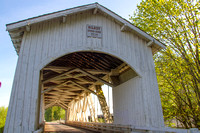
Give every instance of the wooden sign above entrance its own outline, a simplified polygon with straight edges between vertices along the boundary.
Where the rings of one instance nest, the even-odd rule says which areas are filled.
[[[98,26],[91,25],[87,25],[86,27],[87,31],[87,37],[100,38],[102,38],[102,27]]]

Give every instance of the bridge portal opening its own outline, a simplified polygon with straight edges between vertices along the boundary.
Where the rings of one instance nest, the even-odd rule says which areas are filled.
[[[103,122],[107,122],[109,123],[113,122],[113,116],[110,112],[106,100],[105,96],[102,90],[102,86],[105,85],[112,87],[115,87],[139,75],[126,63],[120,59],[111,55],[103,53],[97,52],[85,51],[83,52],[76,52],[65,55],[51,62],[41,70],[42,84],[41,101],[41,105],[43,109],[47,109],[53,106],[58,106],[62,108],[66,111],[65,120],[68,121],[78,121],[89,122],[87,121],[97,122],[98,120],[97,112],[95,109],[95,104],[92,97],[96,96],[99,101],[100,106],[103,114]]]

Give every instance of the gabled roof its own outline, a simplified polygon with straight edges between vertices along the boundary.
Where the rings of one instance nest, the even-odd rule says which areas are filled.
[[[65,17],[68,15],[74,14],[94,9],[94,12],[101,12],[116,20],[118,23],[122,25],[122,29],[120,30],[128,29],[149,42],[147,45],[152,46],[153,52],[154,53],[163,48],[165,48],[165,45],[154,38],[148,34],[132,24],[128,21],[110,10],[101,5],[97,3],[92,3],[94,4],[85,5],[60,11],[42,15],[40,16],[35,17],[12,23],[6,25],[7,29],[6,29],[9,33],[11,37],[11,39],[18,54],[21,45],[21,41],[25,30],[28,31],[30,30],[30,25],[37,23],[43,22],[44,21],[58,18]]]

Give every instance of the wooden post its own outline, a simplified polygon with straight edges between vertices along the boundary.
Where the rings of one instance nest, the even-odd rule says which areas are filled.
[[[65,125],[70,119],[71,108],[68,108],[66,112],[64,113],[66,113],[65,116]]]
[[[40,106],[40,113],[39,124],[42,124],[43,123],[45,119],[44,114],[45,116],[45,105],[44,98],[44,94],[41,95]],[[40,76],[40,80],[43,80],[43,77],[42,70],[40,74],[42,74]],[[41,85],[41,90],[42,92],[44,88],[43,84],[39,84]]]
[[[41,95],[41,93],[44,88],[44,87],[41,81],[43,80],[43,75],[42,73],[44,72],[40,71],[40,78],[39,83],[38,98],[37,106],[38,108],[37,110],[38,112],[36,116],[36,119],[35,124],[36,122],[35,128],[37,129],[43,127],[44,127],[44,121],[45,117],[44,119],[45,111],[45,106],[44,99],[44,95]]]
[[[41,95],[40,108],[40,115],[39,124],[42,124],[44,122],[45,118],[44,119],[45,113],[45,107],[44,98],[44,94]]]
[[[68,119],[68,111],[70,109],[68,109],[66,110],[65,111],[65,125],[67,123]]]

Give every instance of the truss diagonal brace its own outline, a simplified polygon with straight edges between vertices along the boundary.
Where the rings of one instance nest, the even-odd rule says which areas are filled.
[[[122,32],[126,31],[127,27],[127,25],[125,24],[121,27],[120,31],[121,29],[121,33]]]
[[[43,91],[42,92],[41,94],[48,92],[60,86],[69,82],[71,81],[68,81],[70,80],[66,81],[60,84],[53,87],[51,87]]]
[[[96,91],[98,95],[96,96],[98,97],[101,108],[102,111],[106,122],[108,123],[112,123],[113,122],[112,117],[110,113],[109,108],[107,105],[107,103],[104,95],[102,90],[101,86],[97,85],[94,87],[96,87]],[[100,98],[100,96],[102,97],[104,98]]]
[[[71,69],[62,73],[58,75],[43,81],[41,82],[43,83],[47,83],[47,82],[58,78],[59,77],[63,76],[72,72],[76,70],[74,67],[73,69]]]
[[[151,42],[150,40],[147,44],[148,47],[151,47],[153,45],[154,41],[153,39]]]
[[[45,106],[45,110],[46,109],[56,104],[58,102],[56,101],[53,102]]]
[[[71,108],[70,107],[66,105],[66,104],[61,101],[58,102],[67,108]]]
[[[86,71],[79,68],[80,69],[76,69],[79,71],[83,73],[96,80],[102,82],[107,85],[113,87],[114,87],[114,85],[102,79],[97,77]]]
[[[57,102],[58,106],[59,104],[60,106],[61,107],[66,110],[67,110],[67,108],[59,102]]]
[[[78,86],[84,90],[86,91],[94,94],[97,95],[95,92],[77,83],[73,81],[71,81],[72,83]]]
[[[93,14],[96,14],[98,10],[98,7],[96,7],[93,12]]]

